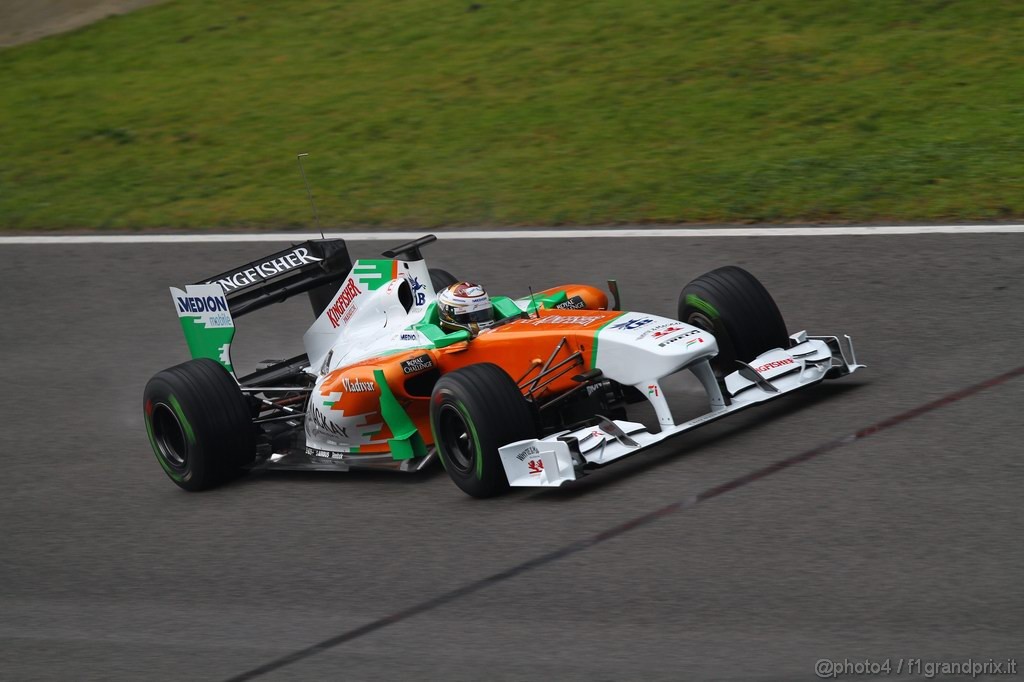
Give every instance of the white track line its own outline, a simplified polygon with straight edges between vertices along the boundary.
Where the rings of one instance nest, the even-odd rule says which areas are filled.
[[[880,235],[1024,233],[1024,224],[994,224],[985,225],[860,226],[802,227],[656,228],[556,229],[464,231],[436,230],[377,232],[325,232],[327,238],[342,238],[352,241],[397,241],[414,239],[432,232],[442,239],[463,239],[470,240],[493,239],[652,238],[763,237],[798,237]],[[86,235],[46,235],[0,236],[0,245],[102,244],[222,243],[267,242],[297,242],[320,238],[320,234],[311,232],[267,233],[168,234]]]

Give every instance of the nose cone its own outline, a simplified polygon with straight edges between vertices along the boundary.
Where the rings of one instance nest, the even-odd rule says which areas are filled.
[[[670,374],[702,357],[717,355],[718,349],[716,340],[710,332],[674,319],[636,313],[626,313],[598,333],[595,366],[601,369],[606,376],[624,384],[635,384]]]

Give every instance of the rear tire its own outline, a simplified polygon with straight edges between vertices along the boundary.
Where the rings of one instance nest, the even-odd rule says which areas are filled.
[[[752,274],[737,266],[726,266],[711,271],[693,280],[682,289],[678,304],[678,319],[714,333],[720,352],[711,365],[720,376],[730,373],[737,368],[736,361],[749,362],[766,351],[776,348],[788,348],[789,344],[787,328],[779,309],[766,289]]]
[[[479,498],[494,496],[508,490],[508,482],[498,451],[499,446],[537,436],[537,427],[531,407],[511,377],[498,366],[488,362],[468,366],[445,375],[437,382],[431,397],[430,418],[435,446],[445,468],[454,483],[467,494]]]
[[[195,359],[159,372],[146,384],[143,403],[145,421],[150,442],[159,463],[171,480],[187,491],[197,491],[216,487],[240,475],[255,459],[256,433],[248,403],[234,379],[219,363],[209,359]]]

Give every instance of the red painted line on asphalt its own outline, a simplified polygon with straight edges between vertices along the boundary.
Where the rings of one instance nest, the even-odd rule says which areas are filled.
[[[902,424],[923,415],[1024,375],[1024,365],[1005,373],[964,388],[808,450],[778,461],[703,491],[697,495],[682,499],[628,520],[591,536],[462,586],[394,613],[291,653],[229,678],[229,682],[234,682],[253,679],[329,649],[447,604],[468,595],[602,543],[676,512],[689,508],[747,485],[799,464],[809,461],[849,444]]]

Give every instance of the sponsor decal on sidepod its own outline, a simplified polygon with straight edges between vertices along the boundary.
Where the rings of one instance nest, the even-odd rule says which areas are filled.
[[[348,436],[346,428],[332,422],[317,408],[313,406],[312,413],[314,425],[321,431],[348,439]]]
[[[426,370],[432,368],[434,365],[429,355],[424,354],[399,363],[405,374],[410,374]]]
[[[342,382],[346,391],[353,393],[364,392],[373,392],[376,390],[376,386],[372,381],[352,380],[343,377]]]
[[[353,280],[348,280],[346,285],[338,295],[336,299],[327,310],[328,317],[333,327],[337,328],[340,324],[342,320],[347,320],[351,313],[355,308],[351,306],[353,301],[360,293],[360,289]],[[348,317],[345,312],[349,313]]]

